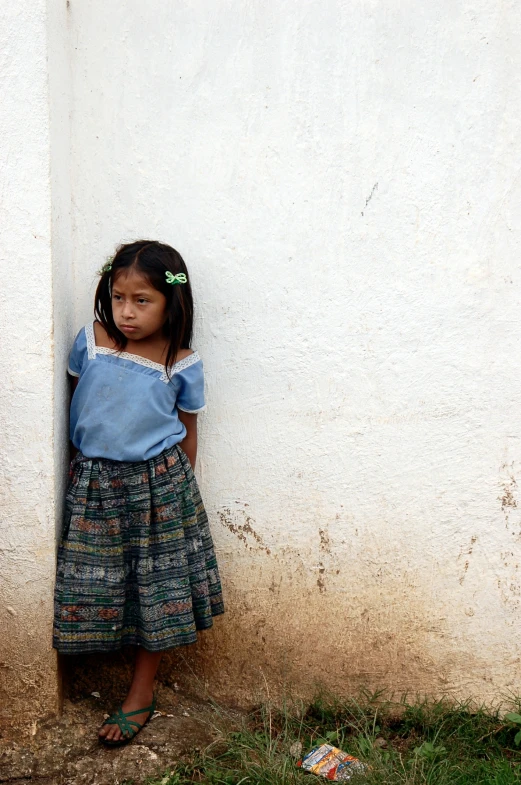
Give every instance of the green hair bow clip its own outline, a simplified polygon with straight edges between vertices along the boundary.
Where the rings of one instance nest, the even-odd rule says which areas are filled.
[[[171,271],[166,271],[165,276],[166,282],[173,285],[178,284],[187,284],[187,276],[183,273],[179,273],[175,275],[170,272]]]
[[[112,265],[114,257],[108,257],[106,262],[98,273],[101,276],[108,272],[110,272],[112,268]]]

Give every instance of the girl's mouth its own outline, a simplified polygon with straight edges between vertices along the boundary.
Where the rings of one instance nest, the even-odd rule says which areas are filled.
[[[137,330],[137,328],[136,326],[128,325],[121,325],[120,328],[121,331],[126,332],[131,332]]]

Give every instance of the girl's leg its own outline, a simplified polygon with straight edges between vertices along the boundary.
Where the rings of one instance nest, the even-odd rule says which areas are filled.
[[[151,652],[139,647],[137,651],[133,679],[127,696],[122,706],[123,712],[133,711],[151,705],[153,698],[153,684],[161,658],[163,652]],[[108,740],[118,741],[124,736],[117,725],[108,725],[104,724],[99,733],[100,737],[104,737]],[[143,724],[150,713],[145,712],[140,715],[135,715],[129,718]]]

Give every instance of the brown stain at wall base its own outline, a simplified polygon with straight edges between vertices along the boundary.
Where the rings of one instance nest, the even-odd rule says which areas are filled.
[[[62,699],[61,688],[61,680],[56,652],[50,646],[52,632],[49,618],[35,618],[31,613],[25,613],[23,608],[17,609],[15,616],[6,608],[0,619],[0,623],[3,633],[0,643],[0,728],[18,727],[27,730],[37,718],[54,715],[60,712]],[[43,647],[41,641],[49,641],[48,647]]]
[[[340,696],[354,695],[362,688],[399,693],[464,696],[483,694],[495,687],[484,679],[490,672],[490,662],[482,661],[457,643],[440,611],[436,610],[428,593],[396,576],[377,585],[365,585],[342,593],[332,583],[324,593],[311,582],[305,568],[281,573],[279,565],[266,558],[260,565],[246,558],[234,560],[230,575],[223,575],[226,613],[215,619],[213,628],[199,634],[197,644],[172,650],[164,655],[158,678],[169,686],[179,685],[182,691],[201,696],[205,694],[227,704],[248,707],[267,697],[267,689],[274,700],[289,694],[310,699],[319,688],[333,691]],[[70,697],[81,697],[98,690],[108,702],[122,699],[129,683],[132,666],[132,652],[124,652],[110,658],[92,655],[86,658],[76,658],[68,679]]]
[[[473,677],[478,683],[487,665],[454,646],[450,633],[442,620],[433,619],[432,603],[412,594],[405,598],[399,585],[384,585],[381,591],[350,597],[303,590],[286,582],[276,601],[266,602],[262,589],[252,597],[237,587],[251,585],[251,576],[234,576],[234,588],[227,593],[228,615],[216,620],[214,628],[200,637],[198,644],[186,652],[174,652],[169,656],[170,666],[176,674],[187,667],[191,684],[199,680],[216,698],[247,706],[259,699],[268,684],[272,696],[288,692],[310,698],[320,685],[344,696],[355,693],[361,688],[440,695],[456,694],[460,685]]]

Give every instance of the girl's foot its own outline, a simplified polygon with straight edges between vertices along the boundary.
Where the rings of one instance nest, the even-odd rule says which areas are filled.
[[[128,694],[120,710],[123,714],[152,706],[153,701],[153,686],[156,673],[162,656],[162,652],[150,652],[138,646],[136,657],[134,672],[131,686]],[[135,722],[142,726],[150,717],[150,711],[144,711],[128,718],[129,726],[132,730],[127,733],[116,724],[109,724],[105,722],[99,732],[99,737],[102,742],[116,744],[134,736],[138,729],[130,723]],[[121,724],[125,722],[124,717]]]
[[[131,689],[121,708],[123,713],[133,712],[143,708],[151,706],[153,701],[153,691],[132,691]],[[105,721],[99,732],[99,736],[100,740],[108,742],[118,742],[126,739],[129,736],[123,732],[117,724],[107,724]],[[151,711],[146,711],[139,714],[134,714],[128,719],[133,722],[137,722],[142,726],[150,717]],[[137,732],[138,729],[134,726],[130,726]]]

